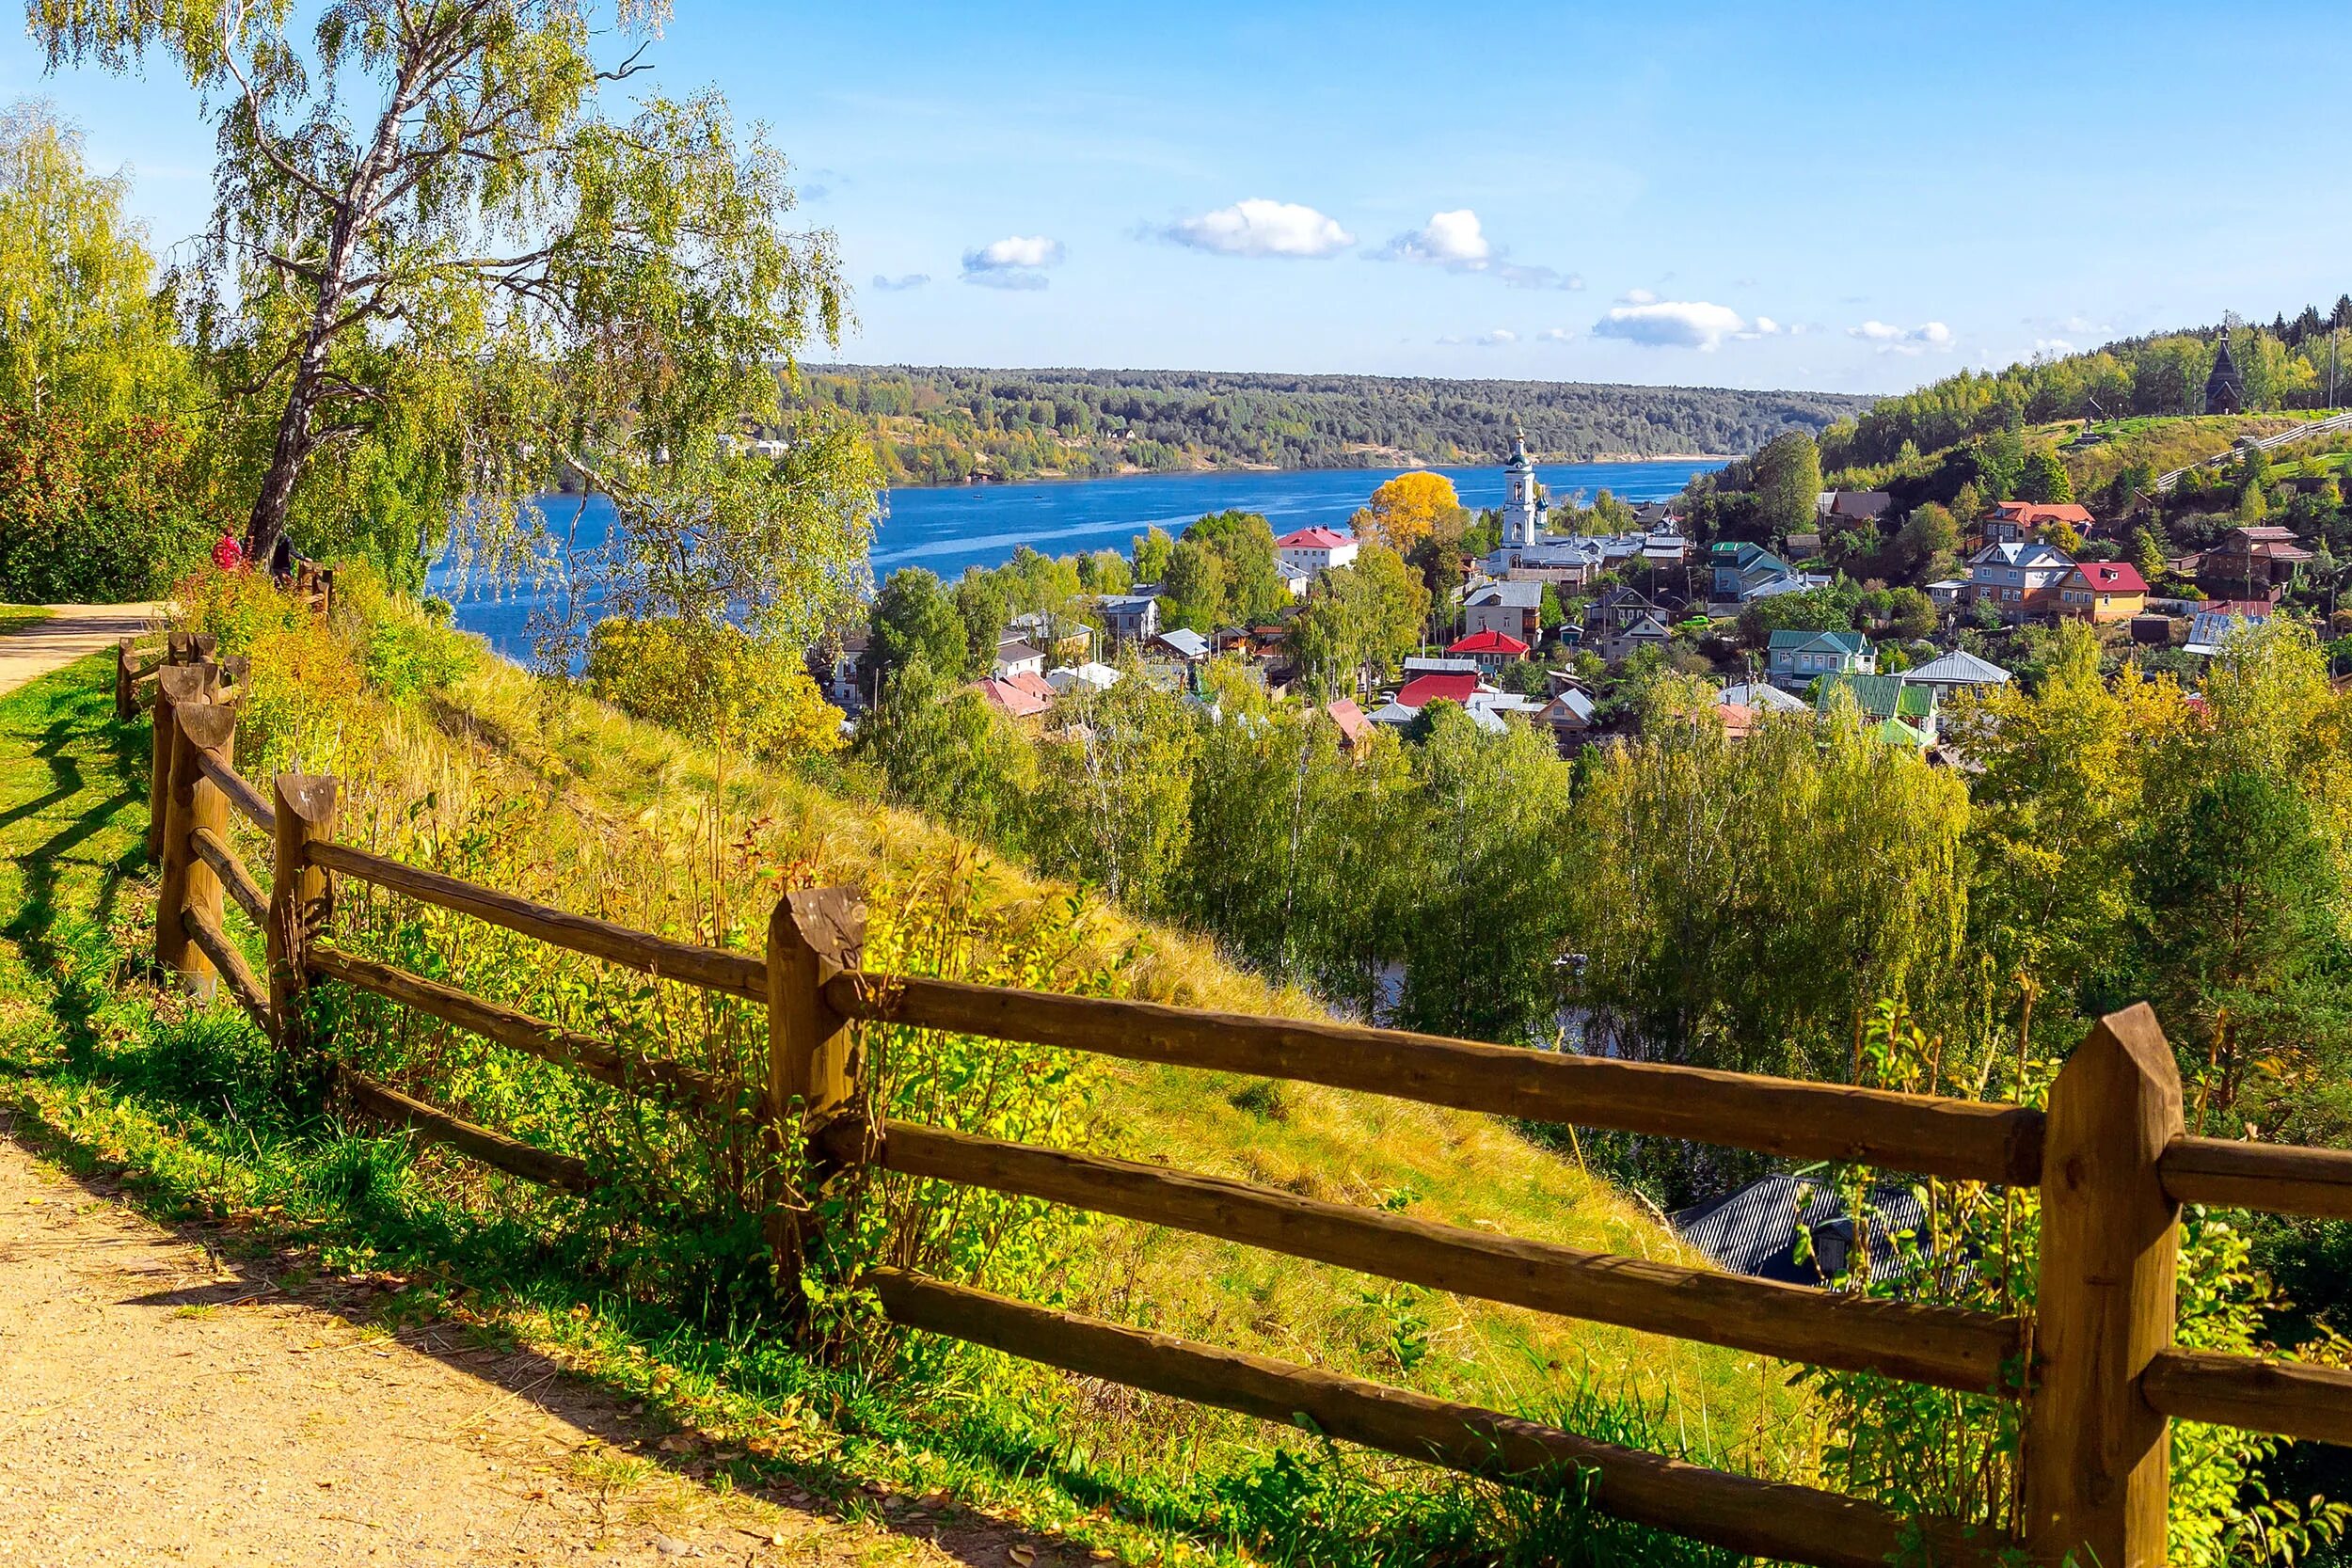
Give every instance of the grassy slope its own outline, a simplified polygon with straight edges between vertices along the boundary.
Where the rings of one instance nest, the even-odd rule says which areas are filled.
[[[1377,1284],[1357,1275],[1115,1220],[1096,1231],[1128,1316],[1170,1332],[1394,1380],[1400,1374],[1389,1332],[1400,1309],[1427,1318],[1433,1348],[1412,1380],[1435,1392],[1503,1404],[1541,1404],[1553,1370],[1674,1401],[1719,1438],[1778,1454],[1793,1402],[1756,1358],[1403,1289],[1367,1302]],[[1341,1202],[1400,1200],[1412,1215],[1618,1252],[1696,1262],[1649,1210],[1486,1117],[1306,1085],[1283,1085],[1269,1108],[1248,1079],[1123,1064],[1105,1083],[1101,1117],[1114,1147],[1202,1171],[1240,1177]],[[500,736],[508,763],[562,782],[570,798],[612,819],[643,820],[663,803],[708,795],[714,760],[664,731],[582,701],[549,709],[536,682],[507,666],[492,664],[462,683],[443,716],[452,728]],[[913,879],[969,847],[926,817],[841,798],[789,775],[739,768],[728,774],[729,816],[771,825],[776,857],[808,862],[818,880],[866,887],[880,879]],[[1248,1012],[1313,1013],[1310,997],[1274,991],[1188,935],[1099,910],[1089,928],[1096,958],[1139,949],[1131,990],[1150,999]],[[1067,893],[1000,864],[989,875],[987,896],[1016,911]]]
[[[144,734],[111,722],[104,661],[92,658],[0,702],[0,1089],[76,1157],[126,1163],[175,1213],[208,1213],[361,1260],[388,1236],[380,1204],[353,1205],[348,1175],[319,1180],[316,1132],[208,1116],[167,1056],[196,1031],[241,1032],[233,1018],[186,1019],[183,1005],[130,981],[152,912],[136,841],[144,821]],[[1780,1472],[1805,1462],[1804,1421],[1777,1367],[1747,1357],[1402,1289],[1149,1227],[1109,1222],[1092,1231],[1098,1309],[1181,1333],[1538,1413],[1556,1408],[1581,1387],[1673,1396],[1672,1430],[1715,1453]],[[1242,1081],[1136,1069],[1107,1080],[1100,1120],[1115,1146],[1339,1199],[1400,1202],[1408,1212],[1652,1256],[1678,1256],[1669,1233],[1626,1199],[1484,1118],[1292,1085],[1269,1101]],[[517,672],[492,665],[430,708],[389,711],[343,754],[355,798],[377,802],[501,787],[535,800],[548,885],[520,890],[586,908],[611,907],[597,879],[679,859],[662,815],[709,789],[711,762],[668,735],[581,702],[554,703]],[[628,1315],[554,1275],[510,1223],[468,1212],[399,1172],[399,1239],[478,1288],[472,1307],[680,1414],[759,1431],[791,1415],[756,1390],[795,1387],[796,1370]],[[882,1411],[862,1417],[875,1442],[793,1426],[785,1452],[824,1451],[829,1474],[951,1488],[1035,1523],[1076,1528],[1103,1487],[1031,1471],[1038,1457],[993,1437],[946,1443],[947,1417]],[[1263,1458],[1276,1434],[1239,1418],[1073,1384],[1045,1394],[1043,1409],[1089,1451],[1091,1472],[1129,1478],[1140,1494],[1190,1497]],[[836,798],[793,778],[735,771],[728,804],[776,856],[805,860],[822,879],[880,885],[970,851],[929,821]],[[1252,1011],[1306,1007],[1218,962],[1200,942],[1101,912],[1086,939],[1104,955],[1143,944],[1129,978],[1139,994]],[[980,881],[1011,924],[1057,894],[998,867]],[[346,820],[349,836],[372,836],[368,808]]]

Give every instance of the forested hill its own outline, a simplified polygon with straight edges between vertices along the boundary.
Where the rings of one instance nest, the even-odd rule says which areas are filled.
[[[1840,394],[1545,382],[1178,372],[821,366],[803,371],[807,398],[860,415],[874,428],[891,483],[913,483],[1238,467],[1297,468],[1499,461],[1507,451],[1515,420],[1524,426],[1532,450],[1547,460],[1745,453],[1787,430],[1815,431],[1866,410],[1872,399]]]

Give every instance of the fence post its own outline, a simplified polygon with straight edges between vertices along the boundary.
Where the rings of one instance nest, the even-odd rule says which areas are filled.
[[[280,773],[275,778],[274,868],[265,936],[272,1020],[281,1051],[298,1046],[300,999],[310,984],[307,955],[315,933],[324,925],[331,903],[328,872],[309,861],[310,846],[331,836],[338,802],[338,785],[333,778]]]
[[[851,1029],[822,999],[821,986],[840,972],[857,967],[864,940],[866,909],[842,888],[791,892],[779,900],[771,914],[767,941],[770,1053],[766,1119],[771,1158],[780,1164],[791,1145],[791,1118],[798,1116],[806,1142],[800,1197],[806,1207],[796,1225],[777,1191],[770,1194],[768,1236],[778,1290],[788,1296],[796,1293],[801,1261],[818,1234],[814,1207],[826,1185],[857,1155],[818,1136],[828,1124],[857,1110],[860,1073]]]
[[[211,962],[187,936],[182,916],[192,911],[217,927],[222,922],[223,889],[216,872],[192,853],[191,837],[201,827],[226,840],[230,807],[227,797],[200,772],[199,753],[209,754],[224,765],[231,763],[236,715],[233,705],[192,702],[175,706],[171,728],[170,782],[166,812],[157,912],[156,955],[158,962],[185,975],[191,990],[200,997],[210,997],[215,976]]]
[[[2144,1003],[2101,1019],[2058,1077],[2049,1098],[2042,1175],[2034,1384],[2028,1395],[2023,1438],[2026,1544],[2034,1561],[2057,1565],[2071,1552],[2078,1563],[2105,1568],[2162,1568],[2167,1555],[2169,1422],[2145,1403],[2138,1379],[2154,1354],[2170,1346],[2174,1337],[2178,1207],[2166,1196],[2156,1164],[2167,1143],[2183,1132],[2183,1096],[2174,1054],[2151,1009]]]
[[[151,816],[146,842],[147,859],[155,864],[162,861],[166,811],[171,784],[171,759],[176,734],[174,712],[181,704],[207,704],[216,689],[216,673],[210,665],[173,663],[159,669],[151,734]]]

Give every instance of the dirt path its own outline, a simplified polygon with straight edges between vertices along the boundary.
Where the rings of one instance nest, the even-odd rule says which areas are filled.
[[[947,1510],[917,1512],[909,1498],[888,1503],[895,1526],[850,1521],[821,1512],[712,1489],[675,1470],[709,1470],[712,1457],[691,1438],[656,1439],[632,1414],[535,1355],[475,1348],[454,1324],[386,1334],[329,1290],[291,1296],[38,1161],[14,1140],[0,1111],[0,1564],[651,1564],[698,1560],[744,1564],[1076,1564],[1088,1554]]]
[[[157,607],[151,603],[112,605],[65,605],[50,607],[55,613],[31,626],[0,634],[0,694],[117,642],[121,637],[138,635],[150,629]]]

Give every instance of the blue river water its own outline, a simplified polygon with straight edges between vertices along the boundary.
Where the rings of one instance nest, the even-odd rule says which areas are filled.
[[[870,552],[877,582],[902,566],[921,566],[951,580],[970,565],[998,566],[1025,544],[1049,556],[1127,546],[1134,536],[1155,525],[1173,534],[1199,517],[1229,509],[1261,513],[1279,534],[1317,524],[1343,525],[1377,484],[1405,469],[1336,469],[1165,474],[1020,483],[910,488],[891,492]],[[1636,502],[1673,497],[1694,475],[1721,466],[1709,461],[1678,460],[1623,463],[1539,465],[1538,477],[1553,498],[1591,497],[1600,489]],[[536,597],[528,587],[497,594],[460,593],[455,574],[442,566],[430,577],[428,589],[456,601],[458,626],[485,636],[501,652],[517,658],[529,653],[527,624]],[[601,542],[612,515],[606,499],[545,497],[550,528],[585,548]],[[1505,498],[1502,468],[1491,467],[1437,468],[1453,481],[1466,507],[1499,507]]]

